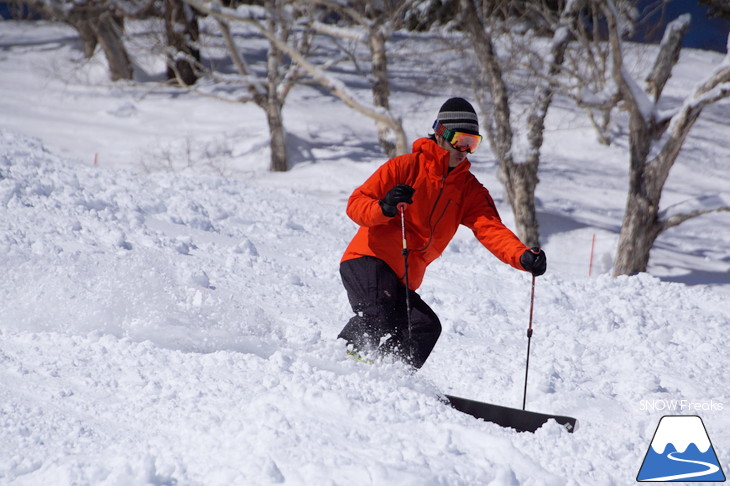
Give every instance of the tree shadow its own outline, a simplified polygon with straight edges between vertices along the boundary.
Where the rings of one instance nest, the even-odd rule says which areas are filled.
[[[715,272],[688,268],[686,274],[671,276],[657,276],[663,281],[681,283],[687,285],[721,285],[730,286],[730,274],[727,272]]]
[[[540,226],[540,235],[542,239],[547,239],[553,236],[571,231],[589,228],[616,233],[620,231],[620,226],[612,224],[593,221],[586,221],[581,218],[553,212],[538,211],[537,216]]]
[[[336,144],[331,142],[314,140],[289,132],[286,140],[289,170],[298,165],[346,160],[365,163],[378,159],[387,160],[387,156],[383,153],[378,141],[359,140],[354,137],[343,137],[348,142]]]

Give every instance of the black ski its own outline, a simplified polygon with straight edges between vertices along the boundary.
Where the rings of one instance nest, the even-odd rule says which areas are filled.
[[[491,404],[462,398],[449,395],[445,395],[450,405],[455,409],[459,411],[483,420],[494,423],[503,427],[513,428],[520,432],[534,432],[551,419],[555,420],[558,424],[563,425],[570,433],[574,432],[577,426],[577,419],[570,417],[545,414]]]

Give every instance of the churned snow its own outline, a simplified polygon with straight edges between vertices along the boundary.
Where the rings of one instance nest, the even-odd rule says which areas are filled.
[[[564,103],[549,116],[537,205],[550,271],[537,279],[527,409],[577,417],[581,425],[573,435],[551,422],[534,434],[522,434],[460,414],[438,400],[443,393],[520,408],[524,381],[531,277],[498,262],[464,230],[428,271],[421,293],[441,318],[444,332],[427,364],[415,375],[396,362],[371,366],[346,359],[336,335],[351,313],[338,276],[339,257],[356,228],[343,211],[349,194],[384,160],[377,147],[373,123],[312,88],[297,87],[284,109],[295,165],[288,173],[269,173],[265,119],[259,108],[179,92],[163,85],[135,86],[108,83],[98,57],[80,67],[71,60],[81,57],[72,31],[56,24],[0,23],[0,443],[0,483],[11,485],[522,485],[632,485],[662,415],[700,414],[723,467],[730,467],[730,397],[728,390],[730,223],[727,213],[709,214],[673,229],[658,239],[648,274],[617,278],[608,276],[623,212],[628,166],[624,137],[612,147],[600,147],[583,114]],[[727,101],[703,114],[667,184],[664,206],[728,192]],[[467,85],[409,89],[409,72],[395,68],[394,104],[412,138],[426,134],[441,103],[450,95],[470,96]],[[721,56],[687,50],[666,91],[680,99]],[[496,178],[497,166],[486,146],[473,157],[475,174],[490,188],[508,226],[513,220]],[[591,241],[596,241],[590,276]]]

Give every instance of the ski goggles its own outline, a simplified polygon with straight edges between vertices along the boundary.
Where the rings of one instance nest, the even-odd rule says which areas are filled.
[[[434,129],[435,134],[444,137],[455,150],[462,152],[474,153],[482,139],[481,135],[476,135],[458,131],[453,131],[447,128],[436,119],[432,128]]]

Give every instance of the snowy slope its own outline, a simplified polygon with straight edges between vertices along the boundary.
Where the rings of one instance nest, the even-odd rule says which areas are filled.
[[[440,316],[445,330],[426,366],[414,376],[397,363],[369,366],[347,360],[336,335],[350,313],[338,276],[338,260],[355,227],[343,212],[348,193],[382,161],[372,143],[373,127],[312,90],[301,90],[288,106],[287,120],[298,139],[316,137],[299,164],[286,174],[267,173],[260,114],[254,106],[238,106],[164,91],[142,94],[136,89],[69,81],[44,67],[76,55],[68,30],[50,24],[30,31],[25,25],[1,24],[0,83],[6,95],[0,102],[0,386],[0,483],[12,485],[70,484],[301,485],[498,485],[633,484],[659,418],[672,411],[646,409],[646,402],[685,405],[678,413],[700,413],[725,471],[730,463],[730,425],[727,380],[730,310],[727,305],[729,236],[727,215],[711,215],[663,238],[652,267],[660,275],[694,284],[673,283],[648,275],[615,279],[606,275],[624,201],[625,165],[619,148],[597,148],[579,114],[562,109],[554,117],[540,190],[542,224],[551,271],[538,280],[527,408],[579,417],[580,429],[573,435],[550,423],[534,434],[520,434],[462,415],[439,402],[440,392],[518,407],[522,398],[530,276],[502,265],[465,232],[460,232],[442,257],[430,269],[420,293]],[[727,189],[727,126],[713,111],[703,123],[666,195],[670,202]],[[139,154],[178,161],[192,142],[217,148],[209,158],[237,176],[224,178],[209,167],[147,173],[139,170]],[[407,92],[399,102],[404,111],[415,110],[408,129],[416,136],[425,131],[417,119],[431,117],[441,101]],[[475,158],[475,172],[495,194],[506,222],[511,221],[487,153]],[[691,50],[680,73],[688,76],[708,60]],[[598,234],[597,270],[586,278],[591,235]],[[221,116],[243,121],[221,139]],[[161,116],[191,123],[188,131],[159,121]],[[95,67],[87,66],[75,74],[95,77]],[[184,115],[191,106],[197,111],[193,122]]]

